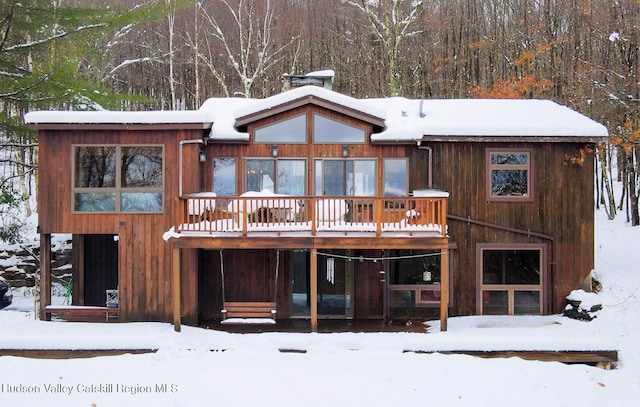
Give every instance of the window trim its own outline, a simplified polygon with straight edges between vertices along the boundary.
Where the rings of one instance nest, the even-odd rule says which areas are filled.
[[[251,136],[254,144],[270,145],[277,144],[297,144],[299,145],[308,143],[309,135],[308,136],[309,128],[309,118],[307,112],[300,112],[302,113],[292,115],[285,117],[279,119],[256,127],[252,130],[252,134]],[[287,121],[294,120],[301,117],[305,118],[304,119],[304,140],[299,141],[285,140],[273,140],[269,141],[263,140],[260,141],[256,139],[256,135],[259,131],[268,127],[275,126],[282,123]]]
[[[533,159],[533,149],[525,148],[486,148],[485,170],[486,174],[485,178],[486,188],[486,199],[490,202],[534,202],[534,179],[533,174],[534,168]],[[508,170],[527,170],[527,194],[521,196],[513,195],[497,196],[492,194],[492,171],[497,169]],[[527,164],[512,165],[506,164],[491,164],[491,158],[493,154],[526,154],[528,158]]]
[[[245,157],[242,161],[242,193],[248,192],[248,186],[247,165],[248,161],[274,161],[274,189],[278,190],[278,161],[299,161],[304,163],[304,172],[305,176],[304,187],[304,191],[303,195],[306,195],[308,181],[307,179],[309,175],[308,166],[308,159],[304,157],[259,157]],[[278,194],[281,192],[274,191],[274,193]]]
[[[476,311],[477,315],[484,315],[483,302],[483,291],[508,291],[508,311],[507,315],[514,315],[515,306],[514,295],[515,291],[534,291],[539,290],[540,296],[539,315],[546,315],[549,308],[547,302],[547,291],[549,286],[548,269],[548,245],[543,243],[524,243],[520,244],[514,243],[507,244],[491,243],[478,243],[476,246]],[[483,254],[485,250],[502,251],[502,250],[523,251],[538,251],[540,258],[540,285],[486,284],[483,283]]]
[[[166,156],[165,145],[156,143],[144,144],[105,144],[79,143],[71,145],[72,166],[71,175],[71,194],[70,201],[72,214],[90,214],[94,215],[105,214],[160,214],[164,213],[166,206],[165,202],[166,194]],[[123,148],[134,148],[137,147],[160,147],[162,156],[162,184],[158,187],[138,187],[130,188],[122,187],[122,164]],[[84,147],[114,147],[116,164],[115,167],[115,187],[97,188],[92,188],[76,187],[77,158],[76,154],[77,148]],[[161,196],[161,209],[158,211],[126,211],[122,210],[122,194],[126,193],[159,193]],[[75,195],[84,193],[90,193],[115,194],[115,209],[112,211],[84,211],[75,209]]]
[[[350,161],[354,162],[359,161],[368,161],[374,163],[374,169],[372,174],[374,177],[374,190],[372,195],[349,195],[346,190],[344,196],[352,196],[356,197],[365,196],[378,196],[379,181],[378,178],[379,176],[378,171],[380,164],[379,160],[375,158],[365,157],[342,158],[334,157],[313,157],[313,196],[331,196],[329,195],[324,195],[324,191],[318,194],[316,182],[319,175],[323,186],[324,186],[324,163],[328,161],[339,161],[343,163]],[[322,170],[320,174],[317,174],[317,168],[316,166],[318,162],[322,162]],[[347,184],[345,179],[345,188]],[[345,177],[347,174],[345,171]]]
[[[409,169],[409,158],[405,157],[382,157],[382,178],[381,187],[382,189],[381,194],[386,197],[407,197],[409,194],[409,178],[410,174]],[[404,161],[405,172],[404,195],[387,195],[387,189],[385,184],[387,172],[387,163],[392,160]]]
[[[309,127],[311,142],[311,144],[318,145],[334,145],[338,144],[359,145],[367,144],[370,137],[368,128],[343,121],[317,111],[310,112],[310,119],[311,123]],[[335,122],[343,126],[352,128],[363,132],[363,141],[355,141],[351,140],[341,141],[320,141],[316,140],[316,115],[328,121]]]

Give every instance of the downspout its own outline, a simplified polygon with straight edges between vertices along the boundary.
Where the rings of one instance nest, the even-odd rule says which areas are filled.
[[[551,300],[553,297],[553,284],[551,284],[551,280],[554,271],[554,267],[556,263],[555,258],[555,240],[553,236],[531,231],[499,225],[488,222],[470,218],[471,217],[464,217],[453,215],[447,215],[448,219],[464,222],[471,224],[483,226],[494,229],[506,231],[531,237],[535,237],[549,241],[550,243],[549,269],[549,282],[548,287],[550,296],[545,307],[548,313],[551,309]]]

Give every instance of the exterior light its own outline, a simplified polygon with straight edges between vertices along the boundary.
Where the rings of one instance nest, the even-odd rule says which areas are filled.
[[[342,147],[342,156],[344,157],[348,157],[349,153],[348,151],[348,147],[345,143]]]
[[[278,155],[278,148],[277,144],[273,144],[272,147],[272,155],[273,157],[277,157]]]
[[[199,161],[202,163],[206,162],[206,156],[202,148],[201,150],[200,148],[199,153]]]

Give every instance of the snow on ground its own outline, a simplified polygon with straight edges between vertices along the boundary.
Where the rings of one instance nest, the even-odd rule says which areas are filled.
[[[437,323],[427,333],[347,333],[325,334],[293,333],[237,334],[187,327],[180,333],[174,332],[171,325],[162,323],[72,323],[35,321],[31,296],[16,295],[15,304],[0,312],[0,348],[158,348],[158,353],[63,360],[42,360],[6,356],[0,357],[0,405],[94,406],[186,406],[203,405],[226,406],[386,406],[390,405],[487,406],[636,406],[640,390],[640,230],[624,223],[624,215],[610,222],[602,210],[596,213],[596,275],[604,287],[599,297],[605,307],[592,322],[581,322],[556,315],[541,317],[470,317],[450,318],[448,332],[440,332]],[[519,358],[485,359],[462,355],[422,354],[405,350],[460,350],[465,348],[485,350],[498,349],[618,349],[620,362],[610,371],[584,365],[569,365],[553,362],[525,361]],[[307,353],[282,353],[277,349],[298,349]]]

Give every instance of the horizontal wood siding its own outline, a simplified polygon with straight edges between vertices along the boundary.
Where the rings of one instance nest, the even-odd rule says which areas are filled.
[[[552,283],[545,294],[550,295],[551,312],[560,312],[564,306],[564,298],[572,290],[580,287],[581,283],[593,267],[594,249],[594,233],[593,154],[588,145],[561,143],[512,144],[468,143],[433,143],[433,186],[450,192],[448,214],[550,236],[553,240],[520,234],[462,221],[448,220],[451,242],[458,245],[457,267],[452,270],[457,289],[451,301],[456,313],[464,315],[476,313],[476,245],[480,243],[543,243],[549,246],[547,269]],[[533,152],[533,168],[534,202],[488,202],[486,196],[485,161],[486,148],[530,148]],[[566,158],[579,155],[582,148],[587,155],[582,165],[572,163]],[[421,155],[426,155],[426,151],[413,148],[412,156],[419,160]]]

